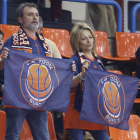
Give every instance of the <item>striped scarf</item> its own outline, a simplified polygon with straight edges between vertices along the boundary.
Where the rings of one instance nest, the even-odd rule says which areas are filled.
[[[106,69],[105,69],[103,64],[99,58],[97,54],[93,53],[93,55],[98,63],[102,70],[106,71]],[[78,54],[82,63],[84,62],[84,57],[83,59],[84,53],[82,52],[78,52]]]
[[[28,53],[31,53],[32,55],[32,48],[27,35],[25,31],[20,27],[19,30],[20,31],[18,31],[12,35],[13,41],[11,43],[12,48],[18,50],[24,51]],[[50,57],[50,50],[48,45],[45,41],[45,39],[42,33],[40,36],[37,32],[36,34],[37,38],[39,41],[44,51],[46,56],[49,57]]]

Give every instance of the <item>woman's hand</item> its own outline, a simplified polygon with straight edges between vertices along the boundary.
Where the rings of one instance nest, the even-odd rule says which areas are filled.
[[[82,67],[82,73],[81,71],[78,75],[73,77],[72,86],[72,88],[76,87],[80,82],[80,80],[79,75],[80,73],[80,77],[83,77],[80,79],[84,79],[85,75],[85,69],[89,69],[88,68],[90,64],[90,61],[89,60],[85,60]]]
[[[71,70],[75,73],[76,72],[76,68],[75,61],[73,61],[71,66]]]
[[[82,75],[80,76],[84,78],[85,76],[85,69],[89,69],[88,68],[90,65],[90,61],[89,60],[85,60],[82,67],[82,71],[80,75]]]

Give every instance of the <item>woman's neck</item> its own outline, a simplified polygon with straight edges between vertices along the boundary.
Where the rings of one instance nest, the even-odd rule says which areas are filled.
[[[91,51],[89,52],[83,52],[85,56],[86,56],[92,59],[93,57],[93,55]]]

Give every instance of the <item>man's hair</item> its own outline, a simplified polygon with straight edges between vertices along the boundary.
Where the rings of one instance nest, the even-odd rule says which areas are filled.
[[[37,5],[32,2],[30,3],[26,2],[21,4],[20,4],[17,9],[16,11],[17,17],[18,18],[19,17],[23,17],[23,11],[25,7],[33,7],[37,9],[38,12],[38,8]]]
[[[43,20],[39,15],[39,22],[38,29],[40,29],[40,27],[43,27]]]
[[[0,34],[2,34],[4,38],[4,33],[0,30]]]

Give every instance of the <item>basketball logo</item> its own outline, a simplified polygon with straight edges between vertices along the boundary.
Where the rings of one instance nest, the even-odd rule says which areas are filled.
[[[55,66],[49,61],[47,59],[43,59],[35,58],[37,59],[29,60],[25,61],[22,68],[20,79],[20,85],[22,94],[26,101],[32,106],[36,108],[41,107],[51,95],[54,89],[54,87],[59,85],[59,80],[57,74],[55,70]]]
[[[42,65],[36,64],[35,64],[31,66],[30,67],[28,70],[26,82],[26,85],[29,95],[37,101],[38,99],[38,97],[42,97],[47,95],[49,93],[52,86],[52,83],[50,75],[46,67]]]
[[[121,110],[120,104],[120,100],[119,93],[117,88],[113,82],[106,82],[104,85],[103,89],[103,93],[104,97],[103,96],[104,107],[106,111],[110,116],[114,118],[118,118],[120,114],[120,108]]]
[[[125,108],[125,94],[121,83],[118,77],[114,75],[111,75],[101,78],[98,84],[99,91],[97,105],[100,114],[108,123],[113,124],[117,124],[121,122],[119,121],[122,121]]]

